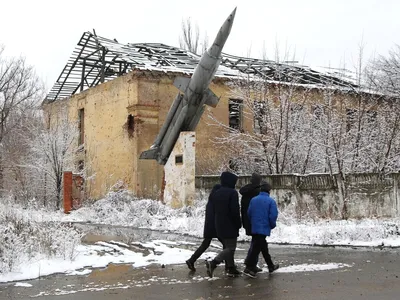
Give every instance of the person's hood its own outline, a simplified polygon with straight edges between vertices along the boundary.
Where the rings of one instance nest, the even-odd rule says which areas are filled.
[[[261,192],[265,192],[269,194],[270,192],[272,187],[271,186],[268,182],[264,181],[262,181],[260,186],[260,190]]]
[[[245,195],[252,192],[257,189],[259,189],[259,184],[254,184],[250,183],[252,184],[248,184],[242,187],[239,191],[239,192],[241,195]]]
[[[235,186],[237,182],[238,176],[232,173],[228,172],[223,172],[220,177],[221,184],[224,188],[225,187],[235,188]]]
[[[252,175],[250,180],[251,184],[256,185],[260,185],[262,179],[260,174],[254,172]]]
[[[215,184],[212,189],[211,193],[212,193],[216,191],[221,188],[221,184]]]

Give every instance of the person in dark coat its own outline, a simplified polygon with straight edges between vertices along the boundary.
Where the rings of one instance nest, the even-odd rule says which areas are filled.
[[[245,229],[246,235],[251,236],[251,225],[248,217],[247,212],[251,199],[259,194],[260,190],[261,177],[262,176],[257,173],[253,173],[250,180],[250,183],[242,187],[238,192],[242,195],[241,200],[241,213],[243,228]]]
[[[236,276],[240,274],[234,263],[234,255],[237,243],[237,238],[239,235],[239,230],[241,227],[241,222],[239,202],[238,194],[235,187],[238,178],[235,174],[228,172],[223,172],[220,177],[221,184],[221,188],[212,195],[210,200],[214,208],[215,216],[215,225],[217,236],[222,239],[225,248],[211,261],[206,261],[207,273],[211,278],[215,269],[224,259],[226,261],[227,267],[227,276]]]
[[[214,208],[210,200],[212,196],[215,192],[221,188],[221,184],[216,184],[210,193],[206,207],[205,216],[204,230],[203,235],[203,241],[196,251],[194,253],[186,262],[189,269],[194,272],[196,269],[194,265],[197,260],[208,248],[213,238],[217,238],[217,234],[215,226],[215,217]],[[223,244],[221,239],[217,239]]]
[[[271,230],[275,228],[278,215],[277,205],[274,199],[270,197],[271,186],[266,182],[262,182],[260,188],[260,194],[251,200],[248,210],[248,216],[251,223],[252,241],[253,245],[247,260],[244,272],[245,275],[255,278],[257,272],[256,270],[257,258],[260,252],[262,253],[268,267],[270,274],[280,267],[278,264],[274,264],[269,253],[268,244],[266,240],[266,236],[270,236]]]
[[[242,187],[238,192],[242,195],[241,200],[241,211],[242,223],[246,233],[246,235],[251,236],[251,225],[248,216],[247,212],[251,199],[259,195],[260,191],[261,175],[254,172],[251,177],[250,183]],[[252,248],[253,243],[251,243],[247,256],[245,260],[245,265],[247,262],[247,260]],[[257,271],[261,273],[262,269],[256,266]],[[258,263],[258,256],[257,261]]]

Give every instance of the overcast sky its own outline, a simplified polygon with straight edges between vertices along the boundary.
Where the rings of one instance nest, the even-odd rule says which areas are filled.
[[[223,52],[241,56],[262,57],[264,44],[268,58],[273,59],[277,43],[282,54],[288,49],[300,63],[312,66],[321,66],[342,67],[345,62],[347,68],[351,69],[357,57],[360,43],[364,44],[365,58],[377,54],[386,54],[396,44],[400,44],[400,0],[390,0],[249,0],[161,0],[131,1],[119,0],[67,0],[0,0],[0,44],[6,45],[6,54],[15,56],[24,55],[30,64],[34,65],[49,89],[58,77],[71,53],[84,31],[96,30],[97,34],[109,38],[115,38],[121,43],[158,42],[178,47],[182,20],[190,17],[199,27],[202,33],[207,32],[209,39],[213,40],[222,23],[237,5],[237,12],[231,33]]]

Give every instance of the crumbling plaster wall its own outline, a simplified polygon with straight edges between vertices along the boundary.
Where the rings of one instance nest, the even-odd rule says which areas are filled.
[[[95,199],[103,197],[108,191],[126,188],[132,191],[139,197],[156,199],[161,197],[162,184],[164,175],[163,166],[158,165],[154,160],[139,160],[140,153],[151,146],[165,119],[170,107],[178,92],[173,85],[174,76],[150,76],[146,74],[132,72],[77,94],[65,101],[58,102],[52,105],[67,105],[71,121],[78,123],[80,109],[84,108],[84,148],[77,156],[77,162],[82,159],[85,163],[86,177],[86,196]],[[208,126],[209,121],[208,116],[204,114],[196,130],[196,164],[205,165],[213,161],[220,162],[224,156],[223,150],[214,148],[211,138],[223,134],[219,127]],[[212,109],[214,114],[224,122],[228,123],[228,114],[229,88],[222,82],[212,83],[211,88],[217,96],[221,96],[220,102],[217,108]],[[130,114],[133,118],[133,134],[127,131],[127,121]],[[201,149],[199,157],[197,149]]]
[[[126,129],[126,124],[128,115],[127,108],[137,103],[137,82],[128,75],[117,78],[115,80],[104,83],[73,96],[67,101],[71,119],[78,123],[79,117],[79,110],[84,108],[84,147],[81,153],[78,153],[77,161],[84,160],[86,175],[86,196],[92,198],[96,199],[105,195],[108,191],[123,188],[133,188],[134,180],[133,174],[135,165],[134,153],[133,149],[137,147],[136,140],[130,138]]]
[[[150,148],[164,122],[169,110],[179,91],[173,84],[175,76],[166,76],[153,78],[149,77],[143,77],[138,78],[138,102],[143,111],[138,116],[140,138],[138,140],[138,144],[136,156],[139,157],[141,152]],[[223,148],[216,148],[211,139],[215,137],[220,136],[225,133],[219,126],[209,126],[210,118],[205,111],[196,129],[196,171],[214,164],[216,169],[224,158],[225,154]],[[141,160],[137,159],[137,182],[136,191],[141,197],[161,198],[162,184],[164,173],[163,166],[159,166],[154,160]],[[220,97],[220,101],[217,107],[208,109],[219,119],[227,125],[229,116],[228,107],[230,89],[223,81],[217,79],[210,87],[215,94]],[[142,116],[151,110],[159,112],[154,118],[143,118]],[[251,127],[251,122],[246,125]]]
[[[178,139],[164,168],[165,172],[165,185],[163,201],[168,205],[174,208],[180,208],[184,206],[191,205],[195,202],[195,149],[196,145],[195,140],[195,132],[181,132]]]

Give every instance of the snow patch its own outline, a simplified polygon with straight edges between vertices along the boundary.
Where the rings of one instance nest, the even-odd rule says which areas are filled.
[[[32,287],[32,285],[28,283],[21,282],[18,282],[13,286],[18,287]]]
[[[351,265],[339,263],[335,263],[331,262],[333,263],[317,264],[307,264],[293,265],[285,267],[282,267],[274,272],[275,273],[289,273],[306,272],[323,271],[337,269],[349,267],[353,267]]]
[[[85,269],[81,271],[74,270],[76,271],[68,272],[67,271],[67,275],[72,276],[78,276],[87,275],[91,273],[93,271],[89,269]]]

